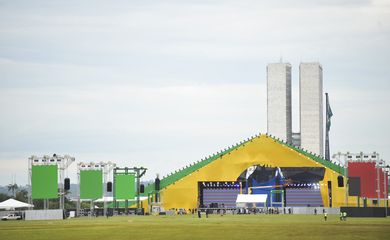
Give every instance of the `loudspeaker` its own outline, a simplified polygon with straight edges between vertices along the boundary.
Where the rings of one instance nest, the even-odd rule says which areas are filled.
[[[344,187],[344,178],[342,176],[338,176],[337,181],[338,179],[338,187]]]
[[[112,192],[112,182],[107,182],[107,192]]]
[[[70,179],[69,178],[65,178],[64,183],[64,189],[66,190],[70,190]]]
[[[144,193],[144,188],[145,188],[143,183],[142,185],[141,183],[140,188],[140,193]]]

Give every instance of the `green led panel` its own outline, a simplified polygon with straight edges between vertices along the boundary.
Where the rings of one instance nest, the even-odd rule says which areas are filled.
[[[32,199],[49,199],[58,198],[58,169],[57,165],[32,165]]]
[[[135,197],[135,175],[133,174],[127,174],[129,175],[122,174],[119,174],[115,175],[115,188],[114,190],[116,199],[134,199]]]
[[[80,199],[97,199],[103,197],[103,179],[102,170],[81,170],[80,173]]]

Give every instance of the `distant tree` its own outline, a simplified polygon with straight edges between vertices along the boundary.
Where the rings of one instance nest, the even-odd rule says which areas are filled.
[[[26,202],[28,201],[28,194],[27,190],[23,189],[21,190],[16,192],[15,199],[19,201]]]
[[[59,209],[59,199],[50,199],[49,204],[49,209]]]
[[[90,202],[81,202],[81,206],[79,206],[83,209],[90,209]]]
[[[71,209],[76,208],[76,202],[72,202],[69,196],[72,193],[68,190],[65,190],[65,209]]]
[[[43,204],[44,206],[43,201],[43,200],[38,199],[34,199],[33,201],[34,209],[43,209]]]
[[[16,190],[19,188],[17,184],[15,183],[11,183],[13,184],[9,184],[7,187],[9,192],[12,192],[12,196],[15,197],[16,197]]]
[[[0,193],[0,202],[2,202],[10,198],[10,196],[6,195],[8,194]]]

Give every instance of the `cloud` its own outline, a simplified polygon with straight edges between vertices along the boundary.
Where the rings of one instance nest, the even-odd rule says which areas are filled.
[[[347,47],[344,38],[352,38],[360,42],[361,36],[370,37],[380,31],[378,21],[384,29],[389,29],[389,19],[386,9],[369,5],[365,7],[348,7],[348,12],[343,8],[325,8],[321,5],[307,9],[303,7],[293,8],[288,4],[274,6],[250,1],[251,5],[229,2],[225,4],[207,3],[190,3],[186,4],[173,2],[134,7],[125,7],[119,12],[111,12],[110,8],[102,15],[92,12],[80,14],[72,8],[64,10],[53,16],[52,12],[33,12],[17,15],[4,12],[2,31],[5,45],[18,46],[26,38],[30,39],[24,47],[34,51],[24,54],[32,54],[41,61],[58,61],[108,64],[113,61],[117,64],[123,60],[130,60],[132,55],[137,58],[145,55],[150,57],[163,56],[176,56],[185,58],[198,57],[204,60],[211,59],[253,58],[260,55],[267,57],[274,56],[276,51],[284,51],[291,48],[296,49],[326,47],[325,42],[333,40],[342,47]],[[326,51],[339,52],[338,48],[328,47]],[[332,5],[337,1],[323,1]],[[18,47],[14,47],[14,51],[24,51]],[[303,1],[303,6],[313,1]],[[352,1],[344,1],[341,6]],[[97,9],[105,8],[98,5]],[[9,26],[10,21],[16,22]],[[359,3],[368,1],[353,1]],[[59,10],[49,8],[55,12]],[[62,48],[61,52],[55,51]]]
[[[0,151],[18,157],[21,171],[26,165],[21,163],[30,155],[60,153],[81,156],[80,161],[93,160],[94,156],[101,160],[112,160],[112,156],[121,156],[114,160],[123,163],[128,158],[134,159],[139,163],[152,169],[151,177],[157,172],[166,173],[178,166],[194,161],[223,147],[230,145],[255,133],[265,130],[264,116],[265,112],[265,85],[239,85],[203,85],[167,87],[108,86],[80,87],[76,89],[71,87],[52,88],[0,89],[0,107],[5,116],[0,120]],[[154,168],[156,159],[150,157],[159,154],[162,159],[171,159],[172,163],[166,164],[164,168]],[[8,158],[4,155],[1,161]]]
[[[2,115],[0,122],[0,171],[7,172],[3,164],[16,160],[15,169],[25,169],[24,161],[31,154],[48,154],[52,152],[75,154],[81,160],[108,159],[112,157],[126,165],[126,158],[133,164],[150,165],[150,173],[163,172],[190,162],[260,131],[264,132],[266,128],[265,69],[268,62],[277,62],[281,57],[292,64],[294,90],[299,80],[298,66],[301,61],[320,61],[324,70],[324,89],[330,93],[335,115],[332,126],[332,150],[376,150],[386,156],[390,154],[387,142],[388,134],[386,104],[389,100],[386,93],[390,90],[387,72],[390,36],[390,5],[384,0],[302,1],[176,1],[33,1],[0,1],[0,108]],[[297,106],[298,94],[294,91],[294,129],[298,131]]]
[[[147,178],[153,178],[155,173],[166,174],[172,170],[190,163],[233,144],[258,132],[266,132],[266,101],[264,84],[236,84],[234,85],[204,85],[153,87],[131,86],[98,86],[74,88],[70,87],[30,89],[1,89],[0,94],[0,107],[4,114],[0,122],[0,130],[2,134],[0,138],[0,161],[5,164],[14,161],[12,168],[1,168],[5,182],[10,171],[18,173],[24,171],[26,159],[32,154],[39,155],[57,153],[63,154],[67,153],[76,156],[77,161],[114,161],[121,165],[132,164],[142,165],[150,168]],[[331,139],[331,150],[336,151],[376,151],[387,154],[387,145],[385,141],[378,142],[378,139],[386,139],[390,131],[386,123],[390,116],[388,112],[380,110],[386,108],[386,103],[390,100],[385,90],[373,92],[363,90],[351,92],[346,88],[332,91],[330,97],[334,116],[332,120]],[[295,101],[293,118],[296,131],[298,120],[297,101]],[[372,129],[373,125],[384,127]],[[294,90],[295,100],[298,94]]]

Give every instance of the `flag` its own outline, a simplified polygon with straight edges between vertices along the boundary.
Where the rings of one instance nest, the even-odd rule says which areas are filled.
[[[326,92],[326,131],[329,131],[331,126],[331,118],[333,115],[329,102],[328,95]]]

